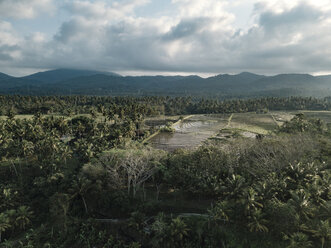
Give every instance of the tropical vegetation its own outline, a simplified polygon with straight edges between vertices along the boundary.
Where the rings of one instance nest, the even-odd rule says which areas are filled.
[[[4,114],[0,122],[0,247],[200,247],[331,247],[331,128],[321,120],[308,118],[300,113],[267,135],[250,138],[238,137],[225,143],[214,141],[192,150],[179,149],[173,152],[157,150],[144,142],[155,130],[144,130],[144,123],[147,118],[160,115],[207,113],[258,112],[262,109],[284,110],[307,109],[329,110],[330,104],[329,99],[299,98],[269,98],[223,101],[203,99],[160,97],[88,97],[84,96],[60,97],[0,96],[1,110]]]

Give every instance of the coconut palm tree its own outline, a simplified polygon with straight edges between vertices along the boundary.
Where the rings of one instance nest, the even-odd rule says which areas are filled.
[[[249,220],[248,227],[251,232],[267,232],[269,231],[266,225],[269,222],[265,219],[264,218],[264,214],[263,214],[261,209],[257,209],[256,211],[255,209],[249,217]]]
[[[291,243],[286,247],[289,248],[308,248],[312,247],[312,242],[309,240],[307,235],[303,233],[299,232],[296,232],[291,235],[287,236],[285,236],[285,239],[289,241]]]
[[[324,220],[326,221],[321,220],[318,225],[316,230],[311,230],[311,231],[313,234],[313,236],[319,238],[321,242],[321,248],[324,248],[325,243],[329,240],[331,240],[331,227],[329,221],[330,220]]]
[[[84,205],[84,208],[87,215],[88,213],[88,206],[85,197],[86,193],[93,187],[92,182],[88,179],[84,177],[78,176],[77,179],[72,182],[71,187],[69,190],[72,195],[71,197],[72,199],[78,196],[81,198]]]
[[[225,200],[224,201],[220,201],[216,203],[216,204],[209,212],[210,214],[213,218],[216,221],[220,220],[225,222],[229,220],[229,213],[230,211],[229,202]]]
[[[245,178],[239,175],[237,175],[233,174],[232,176],[227,178],[226,181],[226,189],[225,194],[229,197],[234,199],[239,198],[241,198],[242,192],[245,187]]]
[[[151,229],[153,237],[152,237],[150,242],[153,248],[154,247],[162,247],[165,242],[166,242],[167,236],[167,228],[168,226],[165,220],[165,216],[164,213],[160,212],[156,217],[154,222],[151,226]]]
[[[1,213],[0,216],[0,243],[2,239],[2,233],[9,229],[11,226],[9,222],[9,218],[8,217],[5,213]]]
[[[319,214],[320,217],[325,218],[331,219],[331,200],[328,201],[322,200],[322,203],[320,207]]]
[[[65,165],[67,164],[67,159],[72,157],[72,153],[73,153],[71,149],[67,146],[66,146],[62,149],[61,153],[61,157],[64,161]]]
[[[302,189],[301,190],[293,191],[290,192],[291,196],[291,199],[288,200],[288,204],[301,216],[302,216],[307,219],[312,215],[313,210],[312,205],[310,201],[310,197],[308,193]]]
[[[7,115],[7,116],[9,120],[13,120],[15,117],[15,112],[13,108],[12,108],[8,110]]]
[[[169,228],[170,239],[173,245],[177,247],[181,247],[181,245],[185,237],[188,236],[188,232],[189,230],[185,222],[179,217],[177,217],[171,221]]]
[[[257,193],[253,188],[249,187],[248,190],[243,193],[243,196],[241,200],[240,201],[244,206],[245,212],[248,216],[250,213],[251,212],[263,207],[263,205],[259,202],[261,197],[259,197]]]
[[[21,206],[17,209],[16,213],[17,217],[16,218],[16,225],[17,225],[23,230],[25,230],[26,226],[30,224],[31,220],[30,220],[33,214],[33,213],[28,206]]]

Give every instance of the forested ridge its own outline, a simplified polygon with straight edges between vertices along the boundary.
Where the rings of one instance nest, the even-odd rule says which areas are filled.
[[[155,130],[143,130],[145,118],[163,115],[209,114],[252,112],[262,112],[272,110],[330,110],[331,102],[329,98],[320,99],[296,97],[282,98],[264,98],[224,101],[187,97],[117,97],[75,96],[11,96],[1,95],[0,100],[1,114],[0,129],[0,247],[152,247],[316,247],[328,248],[331,244],[331,139],[330,126],[318,119],[310,119],[299,113],[269,134],[251,139],[240,137],[224,143],[208,142],[193,150],[180,149],[173,152],[156,150],[143,141]]]
[[[140,96],[151,96],[156,95],[165,96],[169,95],[176,96],[185,96],[189,95],[203,97],[216,97],[226,99],[230,97],[243,98],[270,96],[280,97],[297,96],[309,96],[324,97],[330,95],[331,75],[318,76],[314,76],[307,74],[282,74],[271,76],[260,75],[248,72],[244,72],[237,74],[221,74],[205,78],[200,77],[196,75],[186,76],[122,76],[114,73],[98,71],[63,69],[57,69],[37,73],[23,77],[14,77],[4,74],[0,77],[0,94],[44,95],[78,95],[121,96],[125,95]]]
[[[129,114],[134,112],[143,114],[148,116],[159,115],[198,114],[221,113],[248,112],[265,109],[270,110],[331,110],[331,100],[329,96],[321,99],[309,97],[286,97],[282,98],[272,97],[245,99],[221,100],[209,98],[185,97],[165,97],[159,96],[147,97],[128,97],[76,96],[17,96],[0,95],[0,114],[5,116],[9,112],[16,114],[37,114],[35,113],[68,115],[81,114],[90,114],[92,111],[99,112],[104,115],[120,114],[121,110]]]

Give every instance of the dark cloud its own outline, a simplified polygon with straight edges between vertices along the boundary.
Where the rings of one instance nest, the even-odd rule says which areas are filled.
[[[37,41],[32,38],[20,39],[12,52],[18,52],[19,59],[15,59],[5,65],[20,67],[49,68],[68,67],[120,71],[153,71],[206,72],[210,73],[250,71],[265,73],[294,72],[313,72],[331,69],[331,52],[330,13],[302,2],[293,7],[278,11],[260,5],[255,8],[254,12],[257,17],[255,24],[245,31],[234,28],[231,24],[231,18],[226,15],[214,16],[188,16],[163,17],[159,19],[138,18],[131,15],[121,14],[118,10],[108,9],[103,5],[96,5],[90,12],[85,9],[94,7],[92,3],[81,5],[77,1],[74,7],[75,14],[67,21],[62,24],[52,40],[45,40]],[[9,59],[14,58],[6,46],[0,42],[0,63],[5,64]],[[2,33],[8,36],[8,30]],[[196,6],[199,1],[195,0]]]
[[[65,43],[67,43],[71,38],[76,36],[82,28],[81,23],[80,23],[76,20],[71,20],[67,22],[64,22],[61,26],[59,31],[54,37],[55,40],[58,41]]]
[[[164,35],[164,39],[167,40],[172,40],[179,39],[195,35],[197,32],[201,31],[204,27],[210,23],[211,19],[212,18],[192,18],[190,19],[186,19],[182,20],[168,32],[168,33]]]

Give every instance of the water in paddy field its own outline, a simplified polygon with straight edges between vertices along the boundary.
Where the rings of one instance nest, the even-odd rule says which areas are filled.
[[[157,135],[150,140],[151,144],[156,148],[171,151],[180,148],[186,148],[188,149],[198,147],[202,142],[206,140],[210,137],[216,135],[220,129],[225,127],[227,124],[228,116],[224,115],[219,117],[199,115],[183,121],[175,126],[174,125],[175,133],[161,133]]]

